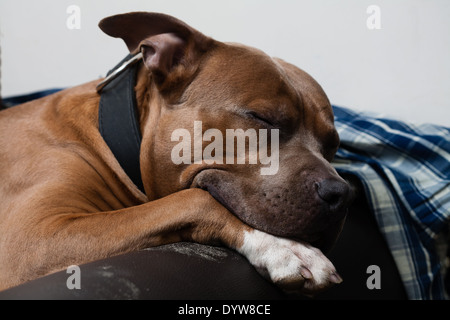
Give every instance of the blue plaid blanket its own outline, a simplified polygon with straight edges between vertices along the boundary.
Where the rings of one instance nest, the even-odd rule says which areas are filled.
[[[341,146],[333,163],[337,171],[354,174],[362,181],[370,206],[380,229],[386,240],[401,276],[405,288],[410,299],[448,299],[443,284],[443,273],[446,269],[443,264],[449,240],[448,235],[450,216],[450,128],[428,124],[417,125],[388,119],[362,112],[357,112],[345,108],[334,106],[335,124],[341,139]]]

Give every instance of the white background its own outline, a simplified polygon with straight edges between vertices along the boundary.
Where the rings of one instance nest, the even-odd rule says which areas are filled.
[[[428,122],[450,126],[450,0],[226,0],[125,0],[0,0],[0,39],[2,64],[1,87],[3,97],[49,88],[74,86],[102,76],[128,52],[120,39],[113,39],[103,34],[96,25],[105,16],[132,11],[153,11],[171,14],[217,40],[239,42],[259,48],[273,56],[277,56],[295,64],[309,73],[322,85],[332,103],[356,109],[383,113],[390,117],[419,123]],[[369,5],[378,5],[381,11],[381,30],[369,30],[365,24],[370,15],[366,11]],[[66,11],[71,4],[80,7],[81,29],[67,29],[66,22],[70,15]]]

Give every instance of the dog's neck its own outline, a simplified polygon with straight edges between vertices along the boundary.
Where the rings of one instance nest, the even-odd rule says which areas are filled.
[[[98,85],[97,90],[101,95],[99,106],[99,130],[103,138],[126,173],[140,190],[145,193],[141,176],[140,163],[141,131],[135,93],[136,77],[139,69],[138,62],[139,58],[128,56],[112,70],[108,74],[105,80]]]

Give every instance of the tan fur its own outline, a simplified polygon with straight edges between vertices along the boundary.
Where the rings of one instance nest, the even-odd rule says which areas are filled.
[[[307,207],[288,207],[298,216],[296,225],[289,216],[275,217],[278,209],[266,206],[258,196],[272,191],[281,192],[281,186],[290,187],[291,201],[298,201],[303,185],[312,181],[310,177],[338,177],[329,164],[337,147],[338,139],[329,102],[319,85],[306,73],[280,60],[274,60],[256,49],[213,41],[189,29],[195,35],[185,39],[186,43],[183,60],[156,82],[145,60],[139,71],[136,92],[142,137],[141,168],[145,194],[139,191],[122,169],[98,131],[98,110],[99,96],[95,90],[96,81],[65,90],[50,96],[0,112],[0,276],[0,290],[13,286],[74,264],[79,264],[147,247],[184,240],[225,245],[236,249],[243,245],[244,233],[256,228],[282,236],[312,238],[308,233],[315,220],[312,214],[303,214]],[[169,159],[173,144],[170,134],[177,128],[192,129],[193,121],[201,119],[206,129],[212,127],[220,129],[262,127],[259,122],[240,116],[235,110],[242,107],[257,111],[282,124],[283,135],[280,174],[272,177],[260,177],[258,166],[242,165],[176,165]],[[226,199],[234,199],[243,211],[231,212],[200,187],[213,185],[219,187]],[[317,232],[325,233],[341,224],[337,219]],[[134,38],[126,43],[133,50],[140,50]],[[108,30],[115,33],[113,23]],[[135,21],[127,18],[128,23]]]

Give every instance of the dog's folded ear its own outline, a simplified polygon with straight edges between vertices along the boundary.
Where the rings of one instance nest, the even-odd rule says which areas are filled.
[[[108,17],[100,21],[99,26],[105,33],[113,37],[122,38],[126,44],[131,53],[142,52],[145,66],[151,71],[158,86],[162,87],[166,87],[165,83],[169,82],[173,85],[175,82],[179,83],[181,79],[185,79],[195,73],[200,58],[212,45],[215,41],[181,21],[171,16],[159,13],[139,12],[132,12]]]

